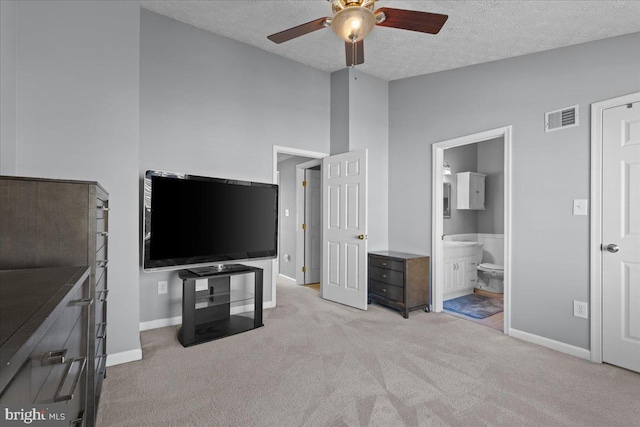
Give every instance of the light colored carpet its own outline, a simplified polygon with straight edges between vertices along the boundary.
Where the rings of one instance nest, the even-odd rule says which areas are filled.
[[[264,327],[248,332],[184,349],[176,339],[177,326],[142,332],[143,360],[108,368],[99,410],[98,426],[429,426],[482,426],[487,425],[530,426],[637,426],[640,419],[640,375],[615,367],[593,363],[508,337],[495,330],[444,314],[413,311],[407,320],[394,311],[375,305],[365,312],[322,300],[317,293],[295,285],[278,284],[277,308],[265,311]]]

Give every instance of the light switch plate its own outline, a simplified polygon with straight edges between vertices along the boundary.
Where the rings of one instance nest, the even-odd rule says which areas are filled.
[[[196,279],[195,284],[195,290],[196,292],[203,291],[207,291],[208,289],[208,279]]]
[[[588,200],[584,199],[574,199],[573,202],[573,215],[587,215],[588,211]]]

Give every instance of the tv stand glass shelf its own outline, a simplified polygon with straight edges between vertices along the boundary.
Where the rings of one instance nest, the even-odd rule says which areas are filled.
[[[179,277],[183,282],[182,327],[179,332],[178,338],[184,347],[221,338],[254,329],[263,326],[262,319],[262,297],[263,269],[243,265],[235,264],[230,268],[222,268],[186,270],[179,271]],[[252,275],[254,280],[250,284]]]

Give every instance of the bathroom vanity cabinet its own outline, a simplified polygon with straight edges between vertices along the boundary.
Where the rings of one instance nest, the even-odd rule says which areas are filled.
[[[477,278],[477,258],[476,253],[477,249],[477,245],[465,245],[466,242],[451,242],[449,245],[445,244],[444,249],[444,287],[443,294],[445,300],[471,293],[478,283]]]
[[[457,209],[476,210],[485,210],[485,184],[486,174],[484,174],[473,172],[462,172],[457,174]]]

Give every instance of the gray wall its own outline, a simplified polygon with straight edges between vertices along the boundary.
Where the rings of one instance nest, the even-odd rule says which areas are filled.
[[[356,69],[349,68],[349,135],[349,151],[368,149],[368,251],[389,250],[389,220],[387,207],[389,194],[389,83],[361,72]]]
[[[501,137],[481,142],[452,148],[444,150],[444,161],[449,164],[452,174],[443,176],[443,181],[451,183],[451,218],[443,218],[443,230],[445,235],[475,233],[504,234],[504,139]],[[457,173],[466,171],[477,172],[486,174],[485,181],[485,210],[457,210]]]
[[[477,232],[491,234],[504,234],[504,138],[500,137],[492,140],[482,142],[477,144],[478,149],[477,154],[477,172],[486,174],[485,183],[485,210],[481,210],[477,211]]]
[[[279,145],[320,152],[329,152],[330,116],[330,75],[233,40],[210,33],[146,10],[141,10],[140,106],[140,151],[139,178],[147,168],[262,182],[272,182],[272,146]],[[142,322],[181,316],[181,284],[175,272],[140,273],[140,318]],[[272,260],[247,263],[264,269],[264,301],[270,301],[272,293]],[[169,280],[169,294],[157,295],[157,282],[161,280]]]
[[[17,150],[16,175],[98,181],[110,192],[109,281],[109,354],[139,349],[138,239],[140,234],[138,224],[139,50],[139,3],[125,1],[85,2],[69,1],[35,1],[17,3],[17,70],[16,77],[17,121],[16,130]]]
[[[391,246],[409,251],[431,253],[431,143],[513,124],[512,256],[512,328],[584,348],[589,347],[589,320],[572,317],[572,300],[589,301],[589,217],[571,215],[572,198],[589,198],[590,103],[640,91],[640,32],[630,35],[433,74],[390,82],[389,240]],[[575,104],[579,104],[580,126],[544,134],[544,113]]]
[[[364,149],[368,149],[368,251],[388,250],[388,212],[386,208],[388,201],[388,167],[389,105],[389,93],[388,82],[350,68],[331,73],[331,154],[336,154]]]
[[[444,150],[444,162],[448,163],[451,169],[451,175],[443,175],[443,181],[451,183],[451,197],[450,201],[451,209],[451,218],[443,218],[443,231],[445,235],[475,233],[477,233],[477,211],[473,210],[461,210],[457,209],[457,173],[470,171],[477,172],[478,154],[478,144],[470,144],[452,148]]]
[[[17,1],[0,1],[0,91],[1,95],[0,100],[0,174],[7,175],[15,175],[16,169],[16,76],[17,54],[16,48],[17,36]]]
[[[350,99],[349,90],[349,69],[344,69],[331,74],[331,92],[330,145],[330,154],[341,154],[349,151],[349,123],[350,119],[349,114]]]
[[[296,191],[296,165],[312,160],[309,158],[296,156],[277,163],[280,174],[280,185],[279,189],[280,209],[280,233],[279,238],[280,250],[279,255],[280,269],[280,273],[294,279],[296,278],[297,266],[299,267],[303,264],[297,261],[296,252],[296,247],[297,229],[296,222],[297,214]],[[289,215],[287,218],[284,214],[285,209],[289,209]],[[289,257],[287,262],[287,254]]]

